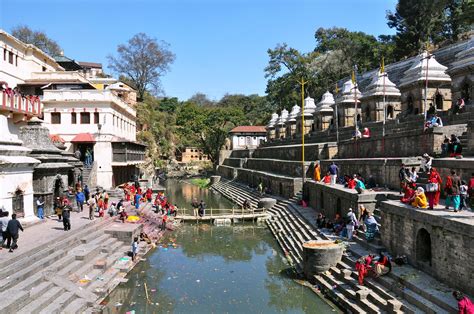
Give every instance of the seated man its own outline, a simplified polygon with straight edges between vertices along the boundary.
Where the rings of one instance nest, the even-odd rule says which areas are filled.
[[[440,127],[444,126],[443,125],[442,119],[436,114],[438,113],[434,113],[432,117],[425,124],[427,128]]]

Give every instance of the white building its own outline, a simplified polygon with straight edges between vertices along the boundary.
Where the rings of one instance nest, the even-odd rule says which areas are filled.
[[[29,119],[40,114],[41,110],[40,99],[34,94],[20,93],[18,87],[31,77],[33,72],[51,72],[63,69],[52,58],[34,46],[22,42],[0,29],[0,187],[0,207],[3,207],[11,213],[15,213],[25,221],[35,220],[33,201],[33,168],[41,162],[28,156],[30,149],[22,147],[22,141],[18,139],[19,129]]]
[[[134,107],[136,100],[136,94],[134,90],[122,83],[115,83],[108,86],[104,89],[96,89],[91,82],[78,72],[57,72],[49,75],[42,73],[39,77],[51,82],[44,87],[42,100],[44,117],[51,134],[59,135],[65,142],[67,149],[72,152],[80,151],[84,161],[87,149],[93,154],[93,162],[90,184],[99,186],[108,189],[132,179],[133,175],[138,175],[137,165],[143,162],[144,158],[145,146],[136,142],[136,112]],[[28,84],[37,84],[33,79]],[[68,80],[72,83],[64,83]]]
[[[258,147],[262,141],[266,141],[266,130],[265,126],[238,126],[229,132],[232,138],[232,150],[245,149],[254,149]]]

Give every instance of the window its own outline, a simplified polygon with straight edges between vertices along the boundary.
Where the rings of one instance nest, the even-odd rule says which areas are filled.
[[[94,112],[94,124],[99,124],[99,114],[98,112]]]
[[[4,61],[8,60],[7,59],[7,51],[5,48],[3,52],[5,53],[3,53],[4,57]]]
[[[15,55],[15,66],[18,66],[18,55]]]
[[[61,124],[61,113],[57,112],[53,112],[52,114],[51,112],[51,124]]]
[[[13,52],[9,52],[9,63],[11,64],[15,63],[13,61],[14,56]]]
[[[71,112],[71,124],[77,124],[77,115],[74,111],[72,114]]]
[[[81,122],[79,123],[84,124],[90,124],[90,113],[86,112],[81,112],[80,115]]]
[[[46,67],[43,66],[42,68],[42,72],[46,72],[47,68],[46,70]]]

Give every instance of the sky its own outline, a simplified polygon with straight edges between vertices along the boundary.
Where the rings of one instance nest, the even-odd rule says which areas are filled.
[[[267,50],[274,47],[279,43],[284,43],[305,53],[315,48],[314,32],[320,27],[344,27],[353,31],[361,31],[374,35],[393,34],[394,30],[387,27],[385,16],[387,10],[394,10],[397,0],[391,0],[127,0],[0,0],[0,27],[8,32],[19,24],[26,25],[35,30],[43,31],[60,44],[66,56],[78,61],[101,62],[107,73],[107,55],[114,54],[118,45],[124,43],[137,33],[144,32],[150,36],[168,43],[176,58],[169,71],[162,79],[164,96],[185,100],[198,92],[206,94],[210,99],[219,100],[224,94],[265,94],[266,81],[264,69],[268,62]]]

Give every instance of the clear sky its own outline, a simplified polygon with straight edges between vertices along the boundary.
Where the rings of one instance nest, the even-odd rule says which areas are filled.
[[[165,96],[176,96],[183,100],[200,91],[216,101],[226,93],[264,94],[266,85],[263,71],[268,61],[267,49],[284,42],[301,51],[310,51],[315,47],[314,33],[317,28],[337,26],[376,35],[394,33],[386,24],[385,14],[387,10],[394,10],[397,0],[164,0],[0,0],[0,27],[8,32],[17,24],[25,24],[36,30],[42,30],[61,45],[66,56],[81,61],[100,62],[107,66],[106,56],[115,52],[117,45],[125,42],[138,32],[144,32],[151,36],[169,43],[177,57],[168,74],[162,79]]]

